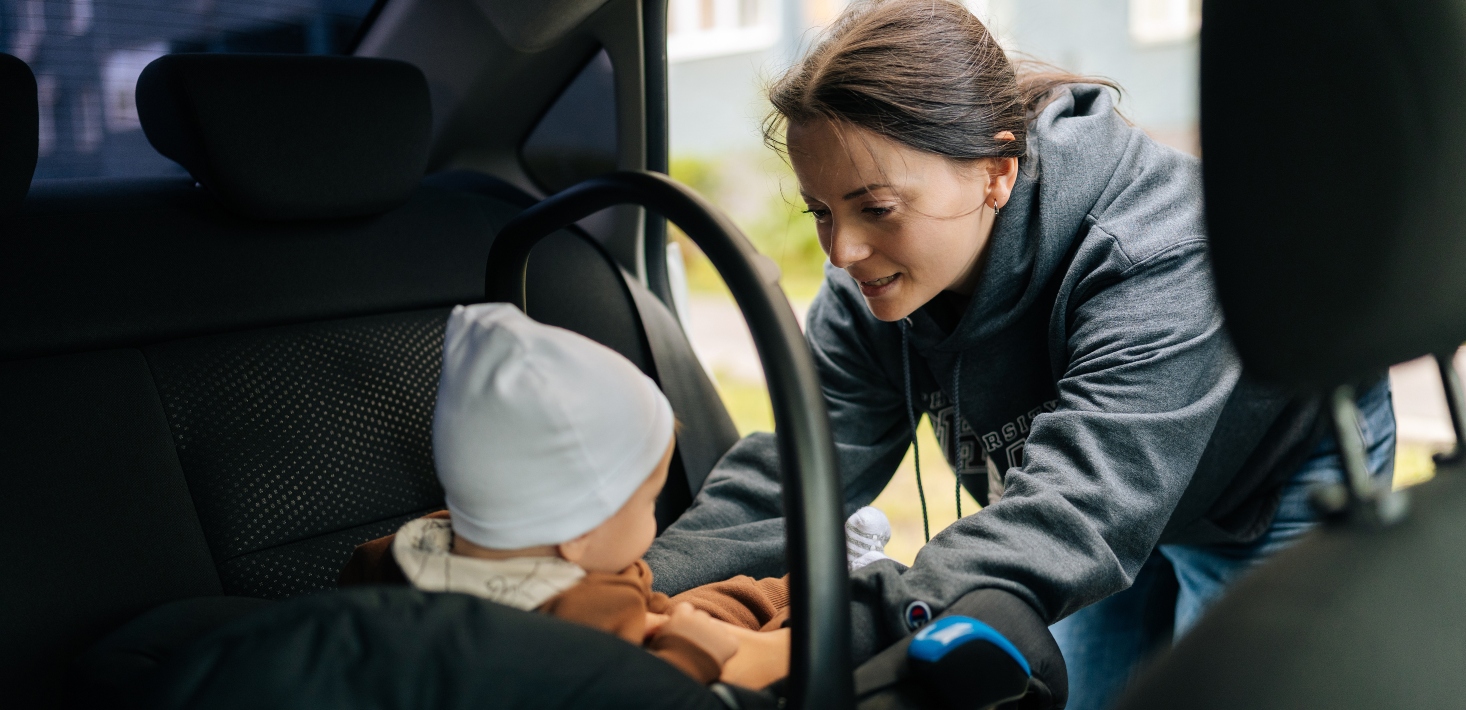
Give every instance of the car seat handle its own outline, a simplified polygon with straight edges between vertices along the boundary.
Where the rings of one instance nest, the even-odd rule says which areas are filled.
[[[625,204],[638,205],[661,215],[680,228],[704,252],[729,288],[750,329],[768,384],[778,437],[791,586],[792,653],[788,692],[789,707],[842,709],[854,707],[848,580],[845,556],[843,488],[838,475],[829,420],[813,360],[788,300],[778,284],[778,271],[721,212],[689,188],[660,173],[625,170],[586,180],[527,208],[501,230],[491,246],[486,269],[486,298],[525,308],[528,258],[534,246],[544,237],[608,207]]]

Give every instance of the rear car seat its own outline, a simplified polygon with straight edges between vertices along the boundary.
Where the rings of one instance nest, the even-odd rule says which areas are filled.
[[[1253,375],[1276,386],[1327,395],[1345,472],[1341,482],[1313,494],[1326,523],[1254,570],[1228,591],[1178,643],[1142,673],[1115,707],[1128,710],[1460,708],[1466,699],[1466,398],[1453,357],[1466,337],[1466,145],[1461,137],[1466,118],[1466,14],[1455,0],[1360,3],[1238,1],[1204,3],[1201,30],[1201,119],[1208,229],[1219,301],[1242,364]],[[1455,451],[1437,456],[1434,479],[1400,491],[1374,485],[1365,461],[1352,386],[1397,363],[1428,354],[1435,356],[1456,435]],[[1386,171],[1361,168],[1377,154],[1389,162]],[[1355,147],[1377,136],[1389,143],[1377,149]]]
[[[412,66],[382,59],[176,54],[151,64],[139,82],[139,114],[154,146],[189,169],[195,180],[80,180],[35,185],[19,210],[0,221],[0,447],[5,465],[0,487],[0,564],[10,571],[0,597],[0,685],[19,707],[61,705],[66,667],[98,639],[152,608],[153,615],[128,627],[132,652],[161,638],[188,639],[190,619],[203,627],[253,606],[230,598],[280,599],[331,588],[352,548],[442,504],[431,461],[430,430],[444,322],[450,305],[482,300],[485,260],[492,237],[520,208],[482,188],[493,178],[423,178],[431,127],[425,79]],[[629,285],[610,258],[582,235],[563,233],[539,246],[530,264],[530,315],[593,337],[655,374]],[[1,151],[0,188],[25,162]]]

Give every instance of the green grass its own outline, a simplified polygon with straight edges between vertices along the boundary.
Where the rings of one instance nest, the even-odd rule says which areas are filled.
[[[781,270],[781,284],[791,301],[807,301],[812,299],[823,279],[824,254],[819,245],[813,220],[803,213],[804,205],[786,195],[781,187],[793,184],[792,172],[780,161],[764,161],[765,172],[759,185],[765,190],[739,209],[733,209],[737,203],[747,203],[747,196],[739,200],[733,193],[732,187],[748,188],[741,184],[731,185],[739,180],[733,165],[716,160],[677,156],[671,163],[671,176],[688,185],[718,206],[723,208],[759,251],[774,260]],[[727,294],[726,288],[709,261],[686,236],[674,227],[669,231],[682,247],[690,292]]]
[[[892,523],[893,535],[885,550],[889,556],[908,565],[913,563],[917,553],[925,542],[922,524],[922,507],[916,479],[913,453],[909,448],[893,478],[872,504],[883,511]],[[956,480],[942,453],[928,420],[924,417],[918,426],[917,437],[921,455],[921,488],[924,492],[931,534],[935,535],[957,520],[956,511]],[[967,491],[963,489],[961,506],[963,515],[970,515],[980,508]]]
[[[739,431],[741,437],[757,431],[771,432],[775,429],[771,405],[767,390],[763,384],[737,380],[720,371],[716,376],[716,386],[724,404]]]
[[[1423,444],[1406,443],[1397,445],[1393,483],[1396,489],[1416,485],[1432,479],[1436,470],[1432,456],[1443,449]]]
[[[894,477],[873,504],[884,512],[892,522],[893,536],[886,550],[888,555],[910,566],[925,541],[922,524],[921,498],[918,492],[913,454],[909,449]],[[956,520],[955,479],[941,452],[929,423],[924,417],[918,429],[918,439],[922,455],[922,483],[926,496],[928,517],[932,534],[936,534]],[[774,423],[768,392],[761,384],[737,381],[723,373],[718,373],[717,388],[741,436],[756,431],[774,431]],[[967,492],[963,491],[962,513],[969,514],[978,510],[978,505]]]

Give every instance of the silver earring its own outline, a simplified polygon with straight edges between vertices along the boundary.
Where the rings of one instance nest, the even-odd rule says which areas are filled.
[[[999,212],[999,208],[995,200],[993,204],[994,216],[995,221],[998,216]]]

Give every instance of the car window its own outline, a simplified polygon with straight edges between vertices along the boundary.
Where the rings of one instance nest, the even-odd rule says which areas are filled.
[[[37,78],[40,115],[38,178],[182,175],[184,170],[151,149],[139,125],[134,97],[136,78],[147,64],[163,54],[178,52],[250,52],[328,54],[349,52],[374,0],[125,0],[117,3],[94,0],[0,0],[0,50],[28,62]]]

